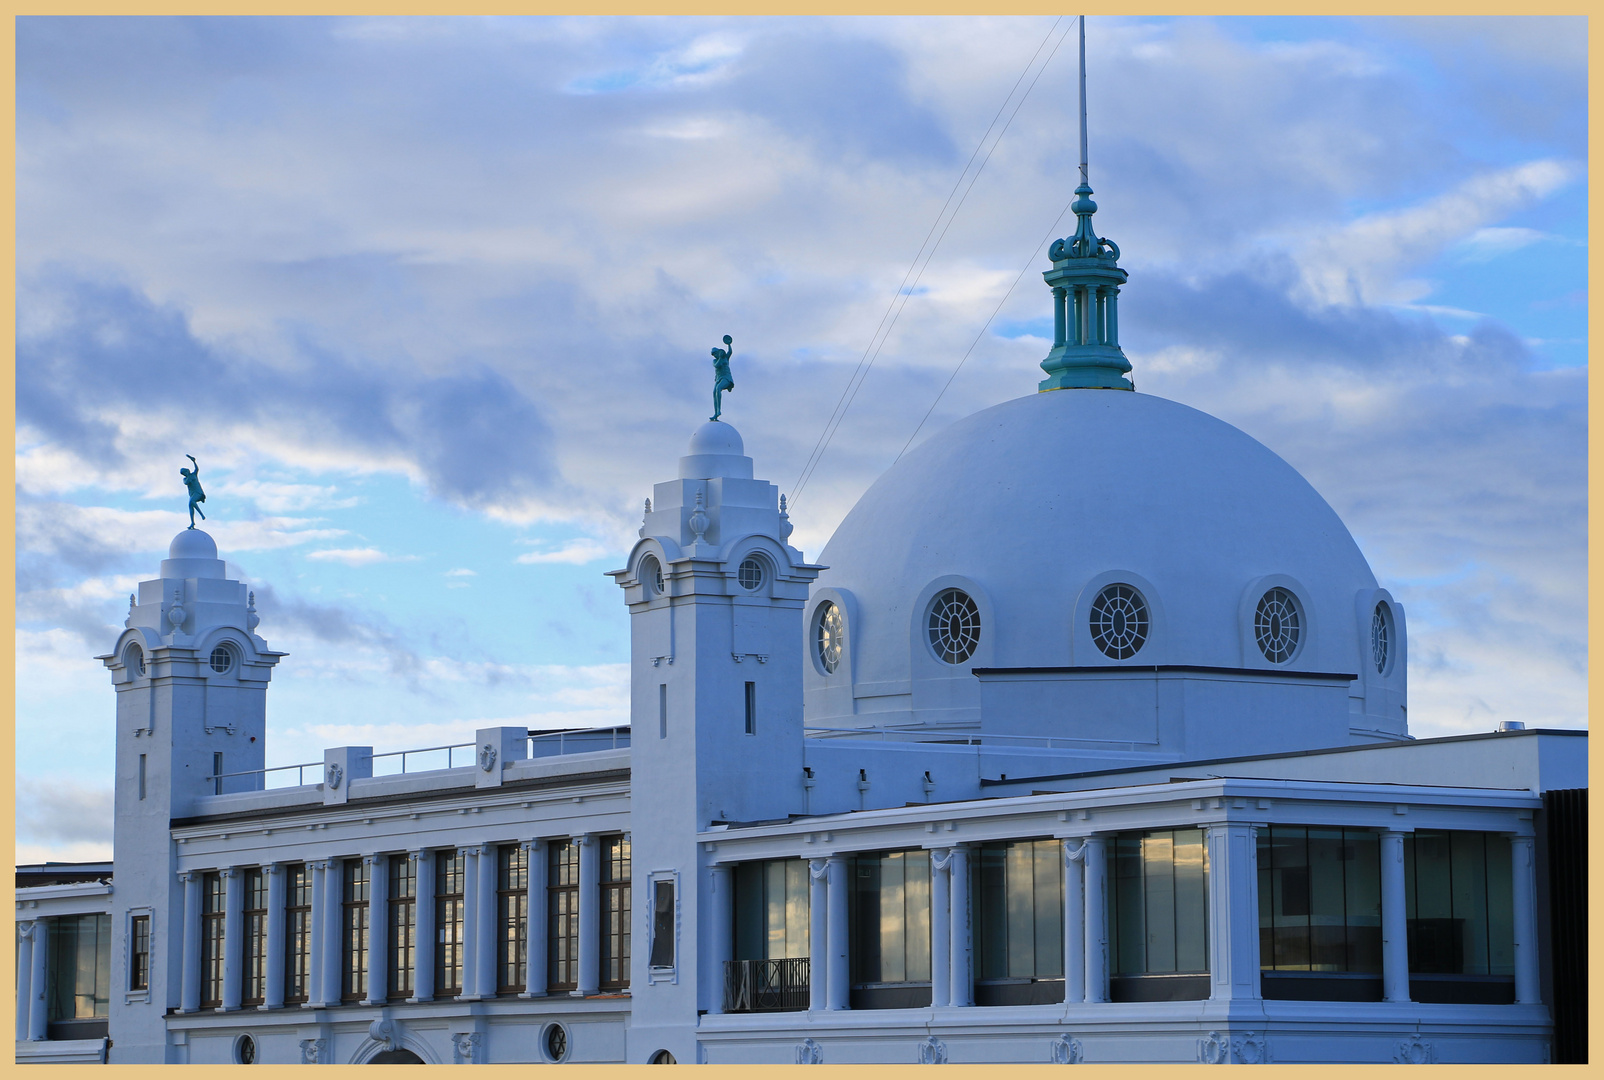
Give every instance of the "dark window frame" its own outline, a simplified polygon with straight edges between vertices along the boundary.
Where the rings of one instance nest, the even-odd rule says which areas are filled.
[[[224,983],[225,936],[226,932],[226,885],[220,872],[213,871],[201,874],[201,917],[200,994],[199,1007],[204,1008],[221,1008]]]
[[[268,876],[260,866],[239,870],[242,875],[242,924],[241,1005],[259,1005],[264,1003],[267,966],[266,944],[268,911]]]
[[[464,958],[465,900],[467,865],[465,853],[460,849],[436,852],[435,899],[435,996],[457,996],[463,993]]]
[[[130,959],[129,992],[149,991],[151,947],[151,914],[132,914],[129,927]]]
[[[360,1002],[367,997],[370,933],[371,872],[367,862],[360,858],[345,859],[342,869],[340,1000],[347,1003]]]
[[[556,990],[573,990],[578,988],[579,961],[578,952],[579,846],[569,839],[558,839],[548,842],[547,915],[546,919],[548,988]]]
[[[529,928],[529,851],[521,845],[511,844],[497,847],[497,994],[514,994],[523,992],[527,987],[527,952]]]
[[[387,974],[386,991],[388,1000],[405,1000],[413,995],[417,926],[417,880],[416,865],[406,853],[389,857],[387,902],[386,965]]]
[[[284,1004],[296,1004],[309,1001],[312,940],[312,921],[311,917],[313,877],[309,864],[287,864],[283,869],[285,880],[285,910],[284,914],[285,946],[282,961],[284,965]]]
[[[604,990],[624,990],[630,986],[632,881],[632,851],[630,837],[621,835],[599,837],[599,911],[601,923],[598,988]]]

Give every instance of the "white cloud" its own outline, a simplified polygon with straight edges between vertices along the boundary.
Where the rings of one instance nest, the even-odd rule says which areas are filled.
[[[600,559],[610,554],[611,550],[593,539],[583,538],[569,542],[557,550],[542,552],[529,552],[517,557],[515,561],[521,564],[542,564],[557,563],[583,565]]]
[[[354,568],[379,563],[420,561],[421,556],[411,555],[392,555],[371,547],[362,548],[326,549],[308,552],[306,556],[308,560],[338,562]]]
[[[457,568],[446,571],[444,576],[451,577],[470,577],[477,576],[476,572],[470,569],[462,568]]]

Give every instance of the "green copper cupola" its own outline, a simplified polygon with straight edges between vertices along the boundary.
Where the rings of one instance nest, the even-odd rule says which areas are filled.
[[[1120,252],[1115,242],[1097,236],[1091,220],[1097,209],[1088,180],[1085,89],[1084,16],[1080,27],[1081,179],[1071,208],[1078,217],[1075,235],[1054,241],[1048,252],[1053,266],[1042,275],[1052,292],[1054,312],[1054,344],[1041,366],[1049,377],[1038,384],[1041,391],[1075,388],[1135,389],[1127,374],[1131,368],[1118,343],[1117,300],[1120,286],[1127,281],[1127,273],[1117,265]]]

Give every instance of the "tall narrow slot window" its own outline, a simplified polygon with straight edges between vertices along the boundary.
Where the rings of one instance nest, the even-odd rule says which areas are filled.
[[[521,993],[527,985],[526,963],[528,938],[528,882],[529,878],[528,851],[522,845],[502,845],[498,850],[498,957],[498,993]]]
[[[1378,834],[1367,830],[1273,825],[1258,829],[1257,849],[1261,964],[1264,997],[1280,999],[1381,1000],[1380,852]]]
[[[138,764],[137,787],[139,800],[144,800],[146,796],[147,755],[141,753],[138,757]]]
[[[547,940],[548,988],[572,990],[577,988],[578,962],[578,897],[579,849],[571,840],[556,840],[548,843]]]
[[[390,857],[389,873],[387,939],[387,999],[404,1000],[412,996],[417,927],[416,922],[416,863],[404,853]]]
[[[629,838],[624,836],[602,838],[600,856],[600,895],[602,927],[599,987],[603,989],[622,989],[630,986],[631,850]]]
[[[747,681],[745,685],[745,721],[744,732],[748,735],[755,734],[756,718],[756,682]]]
[[[129,989],[135,991],[149,989],[150,958],[150,915],[137,915],[130,919],[130,966]]]
[[[651,942],[649,958],[649,966],[656,969],[671,969],[676,965],[675,946],[675,884],[673,880],[659,879],[652,882],[652,905]]]
[[[265,1001],[267,908],[267,876],[259,866],[243,870],[243,907],[242,911],[243,935],[243,961],[241,1000],[244,1005],[260,1005]]]
[[[660,684],[659,689],[659,738],[666,738],[667,732],[667,715],[668,711],[667,700],[667,684]]]
[[[983,846],[972,860],[976,962],[976,1003],[989,1005],[1054,1003],[1063,998],[1063,894],[1062,843],[1056,840],[1024,841]]]
[[[851,941],[852,971],[851,1008],[926,1007],[931,1002],[930,899],[930,860],[928,851],[913,850],[859,855],[853,860],[849,900],[849,932]]]
[[[309,983],[311,948],[311,910],[312,876],[310,867],[304,864],[285,866],[285,910],[284,1001],[289,1004],[309,1001]]]
[[[216,1008],[222,1005],[225,918],[225,887],[220,872],[211,872],[202,875],[201,956],[201,981],[200,1004],[202,1008]]]
[[[466,872],[465,855],[459,850],[439,853],[437,857],[435,915],[436,951],[436,998],[462,994],[463,963],[464,891]]]
[[[1118,835],[1113,846],[1112,907],[1114,965],[1111,992],[1117,1000],[1191,1000],[1208,997],[1207,914],[1207,853],[1202,829],[1175,829]]]
[[[341,1001],[350,1002],[360,1001],[366,997],[367,989],[369,927],[369,890],[370,886],[369,867],[364,859],[355,858],[344,861],[344,892],[342,906],[342,939]]]
[[[221,776],[223,769],[223,752],[214,752],[213,757],[213,778],[214,794],[223,794],[223,783]]]

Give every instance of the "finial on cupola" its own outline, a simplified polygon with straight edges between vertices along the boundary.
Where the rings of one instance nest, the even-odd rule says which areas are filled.
[[[1048,252],[1054,266],[1042,275],[1052,290],[1054,309],[1054,345],[1041,365],[1049,377],[1038,384],[1041,391],[1069,388],[1104,388],[1132,390],[1135,385],[1125,376],[1132,368],[1118,344],[1117,301],[1119,286],[1127,281],[1127,273],[1117,265],[1120,253],[1115,242],[1097,236],[1091,220],[1097,209],[1089,182],[1087,137],[1086,78],[1084,16],[1080,17],[1080,182],[1071,208],[1078,217],[1075,235],[1054,241]]]

